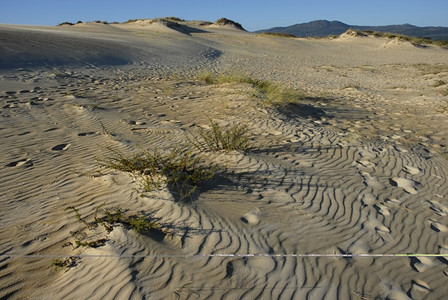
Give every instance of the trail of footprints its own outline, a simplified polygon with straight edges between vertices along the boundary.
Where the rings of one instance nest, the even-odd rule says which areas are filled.
[[[412,157],[406,156],[398,176],[390,175],[385,174],[384,178],[378,179],[375,175],[375,169],[382,167],[384,157],[391,156],[391,152],[373,147],[369,149],[366,148],[359,151],[360,158],[354,162],[366,188],[366,192],[360,194],[359,199],[363,205],[362,211],[365,210],[366,219],[362,224],[362,228],[373,236],[377,236],[380,241],[380,245],[386,245],[389,241],[393,241],[394,234],[401,234],[392,232],[390,228],[383,223],[389,218],[394,218],[397,210],[402,210],[408,213],[413,212],[401,201],[391,195],[400,195],[408,202],[414,202],[420,191],[425,191],[425,185],[418,181],[419,175],[423,175],[422,168],[429,169],[433,168],[426,165],[420,166],[419,161],[415,160],[418,164],[412,164]],[[446,260],[442,259],[435,259],[423,257],[418,257],[411,260],[410,266],[417,272],[424,272],[435,266],[440,266],[441,263],[446,265]],[[429,285],[423,281],[415,278],[412,282],[412,287],[406,292],[401,293],[404,295],[410,295],[417,298],[431,291]],[[259,208],[255,208],[244,215],[242,219],[245,223],[256,225],[262,222]],[[444,233],[448,232],[448,227],[439,220],[429,218],[427,221],[428,228],[438,233]],[[431,210],[437,215],[443,217],[447,215],[448,209],[436,200],[427,200]],[[349,251],[355,253],[367,253],[374,250],[368,246],[359,246],[349,247]],[[389,186],[397,188],[389,197],[384,197],[384,189]],[[438,245],[440,253],[447,253],[447,247],[442,245]],[[294,158],[289,155],[284,155],[284,160],[290,160],[294,162]],[[308,165],[322,165],[317,161]],[[378,192],[381,197],[382,201],[374,194]],[[434,175],[438,179],[442,179],[444,176]],[[399,155],[393,159],[400,159]],[[383,168],[383,173],[388,168]],[[374,241],[371,236],[369,241]],[[434,194],[435,197],[442,194]],[[411,159],[411,163],[406,162]],[[331,165],[326,162],[326,166]],[[436,184],[435,186],[444,187]]]
[[[271,137],[288,139],[296,148],[277,151],[275,155],[269,152],[229,158],[229,162],[238,162],[235,171],[240,190],[248,194],[259,194],[259,201],[239,213],[239,222],[233,224],[219,218],[219,214],[207,217],[208,212],[199,208],[179,207],[174,204],[166,205],[170,198],[155,200],[151,203],[166,219],[188,224],[191,230],[197,229],[197,234],[190,238],[191,231],[181,238],[180,247],[203,255],[218,250],[224,253],[275,253],[279,252],[299,253],[305,249],[331,251],[327,249],[314,249],[309,245],[302,245],[301,241],[310,243],[319,237],[319,231],[335,233],[330,241],[342,240],[337,246],[339,253],[369,253],[396,244],[395,238],[401,232],[394,232],[393,219],[413,212],[407,206],[415,206],[416,199],[423,193],[428,198],[427,184],[418,181],[427,169],[431,169],[430,162],[418,161],[414,164],[412,154],[375,146],[366,146],[356,152],[333,134],[316,127],[304,124],[286,125],[282,122],[271,121],[267,123],[251,124],[266,133],[263,137],[269,142]],[[255,282],[260,286],[268,287],[274,278],[285,272],[290,272],[290,282],[276,283],[278,292],[293,297],[292,292],[298,289],[301,296],[312,295],[317,289],[311,288],[304,292],[306,286],[329,286],[326,280],[334,282],[341,295],[348,295],[343,291],[357,275],[352,273],[341,279],[345,261],[324,261],[330,274],[314,274],[306,260],[286,260],[267,258],[261,263],[253,259],[222,260],[221,264],[211,260],[205,261],[197,270],[208,276],[222,276],[227,285],[238,282],[237,289],[228,296],[275,296],[275,289],[250,290],[249,286]],[[138,285],[153,284],[158,275],[166,281],[158,280],[160,286],[154,287],[156,295],[165,296],[172,293],[172,286],[186,284],[179,279],[166,278],[173,268],[187,268],[188,263],[161,258],[150,262],[121,264],[123,285],[130,281],[131,275],[128,268],[137,270],[143,274],[146,267],[152,271],[136,279]],[[445,219],[448,214],[448,208],[445,203],[446,187],[446,174],[441,169],[433,177],[436,193],[429,198],[419,199],[434,216],[425,219],[427,228],[436,235],[445,236],[448,231]],[[386,282],[381,286],[387,295],[407,295],[417,298],[430,293],[433,288],[424,281],[416,277],[410,281],[411,288],[406,291],[393,283]],[[420,274],[447,264],[447,259],[419,257],[410,259],[409,268]],[[86,138],[102,134],[97,130],[101,121],[92,114],[83,110],[81,117],[86,117],[93,130],[78,130],[77,137]],[[152,134],[166,134],[178,130],[134,122],[130,126],[141,126],[136,130]],[[34,167],[32,157],[23,157],[5,164],[9,169]],[[55,153],[68,153],[74,148],[73,141],[61,141],[52,145],[50,150]],[[152,251],[150,244],[144,247],[140,244],[136,253],[156,253],[167,250],[162,247]],[[282,209],[289,212],[291,219],[279,221],[274,212]],[[383,174],[388,170],[387,163],[400,164],[400,172],[392,174]],[[275,222],[292,224],[288,232],[277,231]],[[208,286],[198,283],[195,295],[206,296]],[[4,105],[3,110],[15,109],[22,103],[15,101]],[[111,238],[111,243],[118,243],[123,237],[118,229]],[[442,254],[448,254],[448,245],[441,242],[436,248]],[[198,249],[191,249],[190,239],[203,239]],[[130,286],[128,295],[139,295],[139,290]],[[75,124],[77,116],[66,119],[66,125]],[[348,179],[339,173],[346,168],[350,168]],[[326,178],[340,178],[340,186]],[[364,260],[362,264],[371,265],[376,263],[372,260]],[[107,270],[108,260],[101,260],[101,265]],[[341,224],[333,218],[339,215],[345,224]],[[8,97],[16,97],[16,93],[6,93]],[[114,128],[113,124],[105,123],[106,128]],[[428,231],[417,233],[417,239]],[[384,191],[390,187],[394,188],[391,193]],[[448,268],[441,271],[448,277]],[[324,194],[329,196],[326,201],[322,201]],[[60,289],[65,289],[65,284],[61,283]],[[202,279],[199,273],[194,279]],[[185,295],[178,289],[177,295]],[[81,271],[88,275],[89,269]],[[243,174],[249,169],[252,174]],[[107,249],[113,253],[117,249]],[[55,131],[55,127],[46,132]],[[140,243],[133,239],[131,243]],[[299,131],[294,128],[305,128]]]

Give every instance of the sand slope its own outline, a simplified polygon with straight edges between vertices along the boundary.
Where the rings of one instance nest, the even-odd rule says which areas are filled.
[[[2,33],[0,91],[1,174],[0,297],[18,299],[375,299],[443,299],[447,293],[447,257],[294,257],[293,254],[390,254],[405,253],[448,254],[448,193],[446,148],[447,112],[443,85],[433,86],[436,81],[448,81],[447,51],[439,48],[383,47],[387,40],[371,39],[309,40],[262,37],[235,30],[196,26],[197,30],[184,33],[145,24],[126,24],[44,28],[0,26]],[[143,194],[135,177],[107,169],[97,174],[97,159],[107,155],[107,148],[129,153],[148,146],[164,149],[187,143],[186,133],[208,124],[208,117],[224,124],[247,123],[252,137],[252,147],[247,153],[229,152],[206,153],[201,159],[220,166],[220,175],[203,186],[191,203],[180,203],[168,189]],[[201,70],[234,71],[304,89],[309,96],[302,106],[281,110],[261,107],[252,96],[252,87],[242,84],[207,85],[195,79],[194,74]],[[64,208],[74,205],[86,220],[93,221],[96,207],[106,202],[107,207],[121,206],[127,215],[142,213],[158,220],[165,233],[135,232],[121,225],[108,234],[101,226],[89,229]],[[52,261],[78,255],[70,267],[53,271]],[[74,247],[75,240],[104,240],[99,248]]]

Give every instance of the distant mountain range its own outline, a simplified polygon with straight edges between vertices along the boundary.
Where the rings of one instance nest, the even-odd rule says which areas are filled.
[[[268,29],[256,31],[256,33],[268,32],[275,33],[284,33],[291,34],[298,37],[322,37],[332,35],[339,35],[350,29],[360,30],[362,31],[367,30],[400,34],[410,36],[430,38],[434,40],[448,40],[448,27],[420,27],[409,24],[381,26],[366,26],[350,25],[337,21],[318,20],[312,22],[297,24],[285,27],[276,27]]]

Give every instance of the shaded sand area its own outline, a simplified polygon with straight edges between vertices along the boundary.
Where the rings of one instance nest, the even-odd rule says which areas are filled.
[[[15,299],[408,299],[444,299],[448,293],[448,50],[436,46],[418,47],[401,41],[345,34],[335,39],[305,40],[254,35],[228,26],[212,26],[198,22],[178,23],[139,21],[125,25],[84,24],[58,27],[40,27],[0,25],[0,168],[1,172],[0,189],[0,297]],[[175,147],[187,147],[202,164],[216,166],[216,176],[199,184],[197,191],[185,200],[165,186],[150,192],[143,190],[140,176],[98,166],[98,161],[116,153],[130,154],[143,149],[166,151]],[[225,83],[209,85],[197,76],[204,72],[239,74],[300,90],[303,96],[297,105],[278,107],[262,105],[256,87],[248,83]],[[246,123],[251,147],[246,151],[199,151],[189,143],[189,134],[210,128],[210,119],[223,127]],[[159,229],[135,231],[126,224],[103,223],[104,208],[113,216],[119,206],[124,217],[142,216],[157,223]],[[369,257],[356,255],[407,254],[436,254],[440,256]],[[296,257],[295,254],[354,255],[345,257]]]

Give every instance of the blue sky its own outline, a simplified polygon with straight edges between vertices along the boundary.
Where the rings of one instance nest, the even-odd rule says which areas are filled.
[[[0,0],[0,23],[39,25],[55,25],[67,21],[71,22],[101,20],[120,22],[135,18],[152,18],[170,16],[174,16],[189,20],[200,20],[215,21],[221,17],[225,17],[241,23],[246,29],[251,31],[269,28],[276,26],[286,26],[320,19],[337,20],[352,25],[387,25],[408,23],[419,26],[448,26],[448,0],[373,0],[369,1],[361,0],[294,0],[201,0]]]

